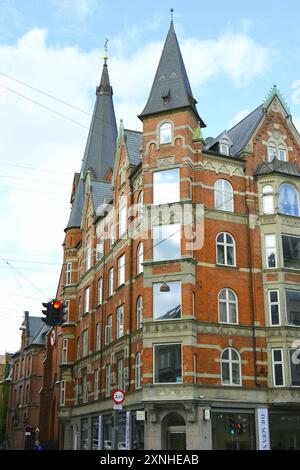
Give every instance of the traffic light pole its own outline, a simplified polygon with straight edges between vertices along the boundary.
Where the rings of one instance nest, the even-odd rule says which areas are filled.
[[[115,409],[113,411],[113,423],[114,427],[112,435],[112,450],[119,450],[117,449],[118,445],[118,437],[119,419],[119,411]]]

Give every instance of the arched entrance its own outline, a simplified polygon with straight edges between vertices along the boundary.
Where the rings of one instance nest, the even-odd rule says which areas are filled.
[[[162,423],[162,433],[164,441],[163,446],[166,450],[186,450],[186,424],[184,419],[179,413],[174,412],[167,415],[164,419]]]

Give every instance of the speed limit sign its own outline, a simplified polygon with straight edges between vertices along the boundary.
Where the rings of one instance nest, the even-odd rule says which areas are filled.
[[[113,401],[117,404],[121,404],[125,399],[125,392],[119,388],[112,393],[112,397]]]

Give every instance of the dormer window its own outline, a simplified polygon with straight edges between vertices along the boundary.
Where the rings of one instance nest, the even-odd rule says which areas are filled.
[[[270,145],[268,148],[268,161],[271,162],[275,159],[277,155],[277,151],[275,146]]]
[[[171,143],[172,127],[170,123],[165,123],[161,125],[159,131],[159,142],[160,144],[164,144]]]
[[[229,145],[226,143],[221,143],[220,146],[220,153],[223,155],[229,156]]]
[[[287,161],[287,153],[286,149],[282,148],[279,148],[279,157],[278,155],[279,160],[283,161]]]

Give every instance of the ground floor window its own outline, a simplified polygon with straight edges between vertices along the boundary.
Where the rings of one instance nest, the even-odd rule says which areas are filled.
[[[270,430],[271,450],[300,450],[300,411],[288,412],[274,412],[270,411],[269,416]]]
[[[112,446],[112,416],[104,416],[103,419],[103,450],[111,450]]]
[[[98,445],[99,427],[99,419],[100,418],[96,417],[92,419],[92,442],[91,449],[94,450],[98,450]]]
[[[89,450],[88,445],[88,419],[82,419],[81,422],[81,450]]]
[[[120,413],[118,419],[118,423],[117,442],[117,446],[118,450],[126,450],[126,414],[124,413]]]
[[[255,441],[255,420],[254,413],[228,411],[224,410],[225,411],[214,411],[212,414],[212,432],[213,450],[255,450],[256,446]]]

